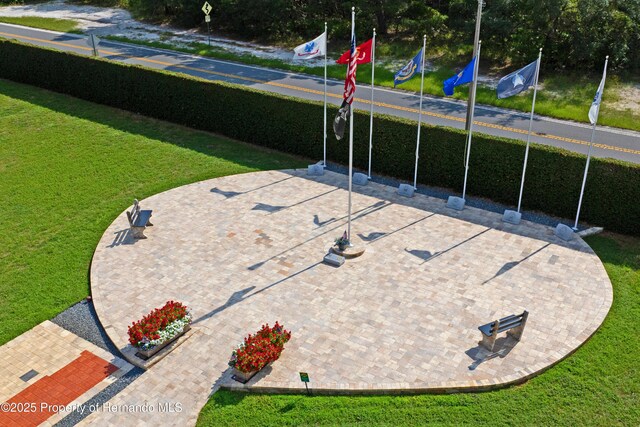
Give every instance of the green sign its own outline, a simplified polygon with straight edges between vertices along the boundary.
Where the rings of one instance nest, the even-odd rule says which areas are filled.
[[[308,383],[310,381],[308,373],[304,372],[300,372],[300,378],[302,382]]]

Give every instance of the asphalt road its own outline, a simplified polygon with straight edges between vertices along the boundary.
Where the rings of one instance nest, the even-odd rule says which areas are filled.
[[[257,89],[308,99],[322,101],[324,92],[324,80],[317,77],[217,60],[160,49],[150,48],[124,43],[101,40],[99,46],[99,55],[104,58],[192,75],[211,80],[220,80],[250,86]],[[590,125],[537,116],[534,120],[531,141],[587,154],[592,127]],[[477,104],[475,112],[474,131],[495,135],[526,140],[529,121],[529,114]],[[0,37],[16,39],[29,43],[91,56],[92,50],[87,43],[87,37],[71,34],[66,34],[0,23]],[[640,132],[598,126],[596,130],[592,154],[597,157],[607,157],[640,163]],[[375,87],[374,93],[373,111],[418,120],[419,95],[411,92]],[[437,125],[464,128],[467,103],[443,98],[425,96],[423,102],[423,121]],[[330,80],[327,85],[329,120],[334,116],[342,99],[343,81]],[[358,85],[355,105],[357,109],[370,110],[371,88],[366,85]]]

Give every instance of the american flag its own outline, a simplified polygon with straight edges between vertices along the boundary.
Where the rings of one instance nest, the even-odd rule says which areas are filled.
[[[350,57],[348,67],[345,83],[343,97],[346,102],[351,106],[354,97],[356,86],[356,75],[357,63],[358,51],[356,47],[356,43],[355,34],[354,34],[351,41]]]

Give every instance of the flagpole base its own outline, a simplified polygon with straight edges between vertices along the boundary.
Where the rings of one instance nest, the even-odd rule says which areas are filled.
[[[521,213],[511,210],[505,210],[503,216],[502,221],[516,225],[520,224],[521,220]]]
[[[351,259],[359,257],[364,254],[366,248],[362,245],[351,245],[343,247],[337,245],[333,245],[331,249],[332,252],[347,259]]]
[[[452,209],[460,211],[464,209],[466,201],[462,198],[453,196],[449,196],[448,201],[447,199],[446,207]]]

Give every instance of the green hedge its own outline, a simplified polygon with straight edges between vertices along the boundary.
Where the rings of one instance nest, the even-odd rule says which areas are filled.
[[[31,46],[12,41],[0,41],[0,77],[37,86],[145,115],[216,133],[263,146],[316,159],[322,158],[322,104],[254,90],[243,86],[207,81],[179,74],[165,72]],[[593,158],[583,203],[581,219],[614,231],[640,236],[640,166],[614,160]],[[555,148],[532,143],[522,207],[568,218],[575,216],[586,156]],[[469,194],[512,205],[517,202],[524,151],[524,142],[475,133],[472,148],[469,175]],[[418,176],[420,183],[461,191],[464,171],[462,163],[466,133],[456,129],[423,125]],[[416,122],[383,115],[374,117],[374,141],[373,158],[374,172],[407,180],[413,180]],[[357,167],[366,168],[368,160],[368,113],[355,111],[354,162]],[[328,159],[345,164],[348,158],[348,144],[328,137]]]

